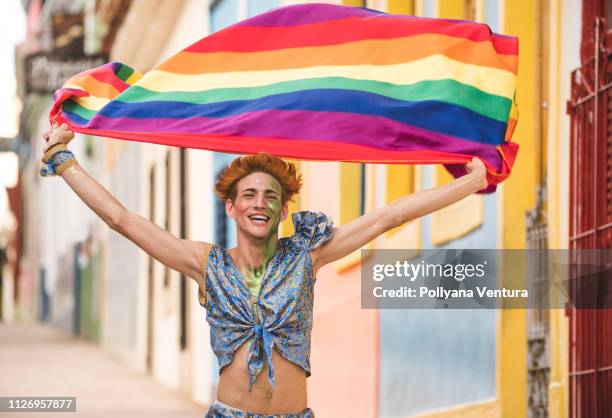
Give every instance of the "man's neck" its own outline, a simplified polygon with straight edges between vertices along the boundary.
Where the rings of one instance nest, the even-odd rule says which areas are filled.
[[[240,269],[250,271],[264,269],[276,251],[278,237],[275,233],[264,239],[254,239],[238,233],[237,242],[237,246],[235,249],[235,257],[239,263]]]

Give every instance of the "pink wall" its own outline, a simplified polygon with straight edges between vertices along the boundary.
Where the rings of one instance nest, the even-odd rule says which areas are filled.
[[[309,404],[318,418],[347,417],[368,418],[377,416],[379,355],[378,350],[378,310],[360,310],[360,272],[358,264],[349,271],[338,274],[333,264],[324,268],[319,272],[315,290],[311,361],[312,376],[308,380]]]

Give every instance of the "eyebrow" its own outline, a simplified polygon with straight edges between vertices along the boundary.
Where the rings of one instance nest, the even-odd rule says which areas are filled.
[[[257,189],[253,188],[247,188],[242,191],[242,193],[251,192],[257,192]],[[278,192],[272,189],[267,189],[263,192],[267,193],[271,193],[278,194]]]

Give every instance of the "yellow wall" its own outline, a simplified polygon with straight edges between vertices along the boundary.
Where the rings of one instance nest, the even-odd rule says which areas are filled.
[[[340,170],[340,224],[344,225],[360,216],[361,186],[361,164],[355,163],[341,163]]]
[[[415,13],[414,8],[414,0],[387,0],[387,13],[404,14],[411,15]]]
[[[559,178],[561,171],[560,155],[563,145],[560,128],[562,123],[568,123],[568,117],[565,113],[565,102],[561,89],[561,83],[567,82],[567,70],[561,64],[562,30],[569,30],[562,27],[562,16],[563,4],[562,0],[552,0],[549,4],[550,27],[548,35],[550,40],[549,47],[550,57],[549,61],[548,94],[548,127],[547,131],[548,143],[547,185],[548,205],[547,210],[549,229],[549,248],[563,248],[567,247],[566,241],[560,236],[563,230],[560,226],[563,218],[560,208],[561,204],[559,193],[560,187],[568,187],[567,183],[562,185]],[[550,309],[550,378],[548,398],[549,402],[548,412],[551,418],[564,418],[568,416],[568,386],[569,356],[568,347],[569,335],[568,319],[563,309]]]
[[[364,7],[365,5],[365,0],[342,0],[342,3],[343,5],[352,6]]]
[[[410,195],[415,192],[415,167],[412,165],[388,165],[386,168],[386,203],[390,203],[404,196]],[[393,229],[387,233],[387,236],[394,235],[402,229],[402,225]]]
[[[503,240],[504,248],[524,248],[526,240],[525,229],[525,211],[533,208],[535,204],[535,183],[536,179],[535,146],[535,139],[538,134],[536,112],[539,107],[539,99],[537,95],[536,80],[538,71],[536,60],[536,3],[531,0],[517,0],[510,2],[505,2],[504,27],[503,32],[510,35],[520,35],[520,41],[519,64],[517,86],[517,99],[519,111],[519,120],[512,139],[520,145],[520,150],[514,165],[512,175],[504,182],[503,205],[504,217]]]
[[[526,239],[525,222],[525,212],[535,206],[536,169],[535,160],[536,140],[539,133],[537,122],[540,102],[537,86],[539,68],[536,60],[538,43],[537,34],[537,2],[529,0],[504,1],[503,26],[503,33],[510,35],[520,36],[519,63],[517,86],[517,99],[520,115],[513,140],[520,144],[521,148],[513,169],[512,175],[503,185],[502,201],[503,221],[501,242],[505,249],[525,248]],[[527,391],[526,312],[522,310],[502,310],[501,315],[501,344],[504,349],[500,352],[501,358],[499,382],[502,407],[502,417],[513,418],[522,418],[527,416]],[[512,271],[512,266],[503,265],[504,272]]]
[[[461,19],[465,17],[466,11],[466,0],[438,0],[438,16],[442,18],[457,19]]]
[[[340,186],[339,193],[339,224],[344,225],[352,221],[362,215],[361,210],[361,203],[362,195],[361,188],[362,170],[364,170],[364,186],[365,196],[363,196],[364,202],[364,214],[375,208],[375,180],[376,172],[375,165],[354,163],[340,163],[339,171],[340,175],[339,182]],[[361,261],[361,248],[348,255],[334,263],[337,271],[344,272],[349,269],[355,268]],[[362,247],[363,249],[373,248],[373,240]]]
[[[462,19],[474,21],[483,21],[484,12],[484,0],[438,0],[438,16],[443,18],[456,19]]]

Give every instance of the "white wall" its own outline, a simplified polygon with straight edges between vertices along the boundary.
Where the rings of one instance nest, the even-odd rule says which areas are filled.
[[[211,379],[211,365],[214,360],[209,341],[209,328],[205,318],[205,309],[198,304],[197,286],[193,281],[188,279],[188,346],[178,364],[182,378],[182,386],[189,391],[195,401],[206,405],[214,399],[214,388]],[[188,239],[211,242],[213,238],[212,219],[213,206],[211,189],[212,181],[212,153],[203,150],[189,149],[187,153],[187,213]],[[175,26],[176,29],[166,43],[160,55],[160,61],[164,60],[207,35],[209,31],[209,5],[207,0],[186,0]],[[174,300],[178,300],[178,294]]]
[[[14,321],[14,277],[13,272],[11,267],[8,263],[3,266],[2,271],[2,312],[1,314],[2,322],[9,324]]]
[[[33,183],[30,192],[35,193],[38,185],[38,198],[29,200],[34,207],[28,207],[29,218],[27,228],[35,228],[38,232],[39,255],[41,254],[40,264],[47,272],[47,289],[51,296],[50,322],[69,332],[72,332],[75,301],[73,289],[74,285],[73,263],[74,247],[76,243],[85,239],[92,224],[98,222],[96,216],[79,198],[60,177],[40,177],[37,184]],[[48,129],[48,114],[44,112],[39,116],[37,133],[32,140],[33,147],[31,156],[33,175],[38,176],[38,162],[41,158],[43,144],[42,133]],[[89,171],[96,164],[86,156],[83,136],[77,135],[69,147],[85,170]],[[33,275],[34,283],[38,283],[38,271],[34,270],[28,273]]]

